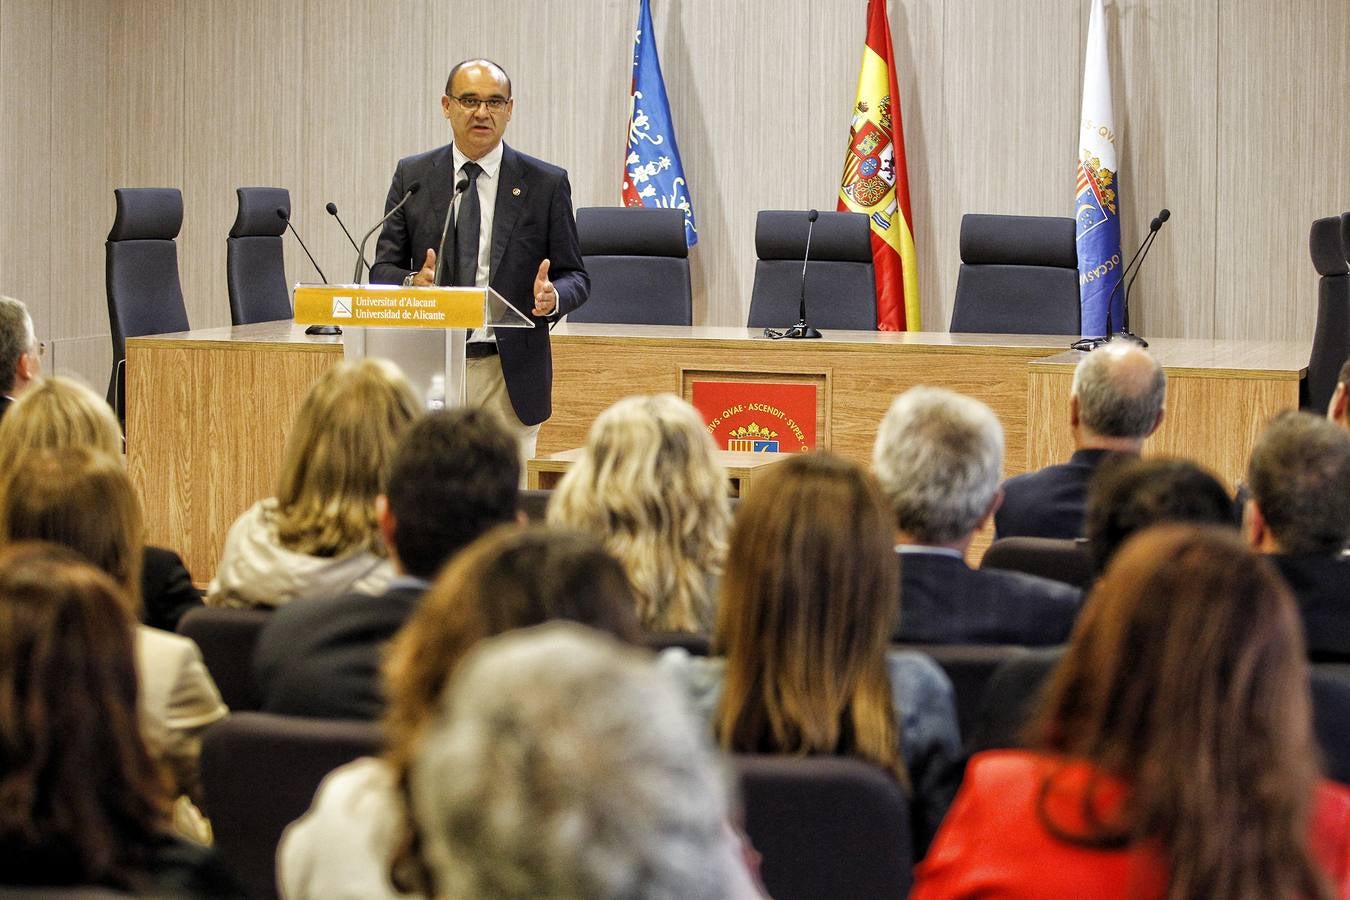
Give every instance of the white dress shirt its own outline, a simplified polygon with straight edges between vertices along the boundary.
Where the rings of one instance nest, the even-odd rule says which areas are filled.
[[[473,160],[483,169],[476,180],[480,209],[480,226],[478,250],[478,263],[474,283],[476,287],[486,287],[489,283],[491,258],[491,243],[496,201],[500,180],[500,171],[503,154],[503,146],[500,142],[479,160]],[[452,142],[452,158],[454,166],[453,184],[457,184],[464,175],[463,166],[470,161]],[[468,341],[494,341],[495,337],[491,327],[472,330]],[[455,215],[457,224],[462,197],[455,200]]]

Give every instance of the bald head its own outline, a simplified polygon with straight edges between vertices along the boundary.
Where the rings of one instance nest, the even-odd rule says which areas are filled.
[[[1111,342],[1087,354],[1075,369],[1071,400],[1071,415],[1078,446],[1137,451],[1144,441],[1159,426],[1163,415],[1166,381],[1162,368],[1146,349],[1129,342]]]

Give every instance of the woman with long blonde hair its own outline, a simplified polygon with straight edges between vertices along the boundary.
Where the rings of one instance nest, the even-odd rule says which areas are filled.
[[[919,866],[915,900],[976,896],[1142,900],[1218,897],[1240,900],[1350,897],[1350,789],[1320,779],[1302,634],[1295,601],[1271,564],[1220,528],[1165,524],[1142,532],[1123,545],[1094,589],[1062,661],[1045,689],[1028,735],[1033,750],[991,751],[972,757],[960,793],[926,861]]]
[[[375,499],[382,492],[396,444],[419,411],[418,400],[406,378],[393,363],[375,358],[341,364],[322,374],[305,399],[287,439],[276,495],[256,503],[232,525],[206,599],[209,606],[278,606],[304,596],[335,596],[354,591],[377,594],[394,575],[379,535]]]
[[[886,771],[913,793],[921,847],[939,823],[955,789],[953,764],[961,753],[952,686],[944,672],[927,656],[888,649],[898,603],[898,566],[890,539],[891,525],[881,498],[867,473],[854,463],[827,453],[800,454],[770,468],[738,508],[713,638],[715,658],[695,658],[678,648],[666,651],[660,660],[682,683],[696,711],[711,723],[716,738],[727,752],[857,757]]]
[[[671,394],[629,397],[616,403],[598,417],[591,428],[581,456],[562,479],[548,505],[548,522],[594,534],[623,565],[636,593],[638,619],[644,630],[655,632],[706,632],[712,624],[715,583],[722,570],[730,512],[726,475],[714,456],[715,447],[695,408]]]

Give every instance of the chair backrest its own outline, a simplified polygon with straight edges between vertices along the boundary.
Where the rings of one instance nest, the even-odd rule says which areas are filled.
[[[967,214],[962,219],[960,235],[960,266],[950,331],[974,333],[1080,334],[1081,319],[1074,218]]]
[[[994,541],[985,552],[979,567],[1010,570],[1056,580],[1086,590],[1094,580],[1093,563],[1085,541],[1079,540],[1030,537],[1009,537]]]
[[[212,824],[216,849],[252,898],[275,897],[275,853],[283,829],[308,809],[319,784],[330,771],[360,757],[379,752],[382,734],[375,723],[316,720],[252,712],[234,713],[208,729],[203,740],[201,763],[204,809]]]
[[[178,625],[177,632],[193,639],[201,650],[206,667],[220,691],[225,704],[233,711],[260,709],[260,700],[254,679],[252,663],[255,647],[260,634],[272,615],[271,610],[202,608],[193,608],[183,616]]]
[[[1311,666],[1311,688],[1315,735],[1322,751],[1327,777],[1350,786],[1350,664],[1319,664]]]
[[[1301,407],[1319,414],[1325,413],[1336,385],[1339,371],[1350,353],[1350,278],[1347,261],[1350,256],[1350,211],[1339,216],[1319,219],[1311,225],[1310,248],[1313,264],[1320,276],[1317,319],[1307,373],[1301,393]]]
[[[739,755],[734,758],[744,799],[747,833],[763,858],[761,871],[768,894],[778,900],[830,898],[834,900],[905,898],[912,882],[913,840],[909,799],[892,778],[875,767],[852,758]]]
[[[576,222],[583,260],[591,283],[588,301],[567,316],[570,322],[675,325],[692,325],[692,293],[684,213],[678,209],[631,207],[593,207],[577,209]]]
[[[105,279],[113,352],[113,370],[107,399],[121,412],[121,390],[119,376],[125,356],[125,340],[129,337],[186,331],[189,327],[180,281],[175,239],[182,226],[183,208],[181,192],[175,188],[119,188],[115,190],[116,217],[106,243]]]
[[[810,256],[806,285],[808,323],[821,329],[875,330],[877,326],[876,293],[869,221],[864,214],[844,212],[820,212],[811,235]],[[787,327],[797,323],[799,315],[802,269],[808,231],[808,212],[761,210],[757,215],[755,239],[757,260],[747,327]]]
[[[518,507],[520,511],[524,512],[531,523],[542,523],[546,520],[547,505],[554,491],[547,489],[521,489],[518,496]]]
[[[967,734],[974,725],[987,686],[994,674],[1005,661],[1018,658],[1030,652],[1026,647],[1010,645],[949,644],[928,644],[924,645],[892,645],[898,649],[907,649],[927,655],[940,665],[953,685],[960,734]]]
[[[1042,686],[1063,657],[1066,648],[1055,647],[1030,650],[1000,664],[989,681],[980,702],[971,728],[962,732],[966,737],[966,748],[970,754],[986,750],[1020,746],[1020,734],[1034,709],[1034,702]]]
[[[291,319],[292,312],[284,265],[283,240],[285,221],[276,212],[281,208],[290,216],[290,199],[288,189],[273,187],[241,187],[236,189],[238,200],[237,216],[227,238],[227,281],[232,325]]]
[[[709,656],[711,652],[711,641],[708,635],[683,632],[643,632],[642,641],[645,646],[654,652],[659,652],[668,648],[677,647],[683,648],[692,656]]]

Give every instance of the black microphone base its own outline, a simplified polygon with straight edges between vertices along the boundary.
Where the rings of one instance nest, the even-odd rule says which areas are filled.
[[[1118,340],[1133,343],[1146,348],[1149,346],[1147,341],[1140,337],[1132,333],[1127,330],[1123,330],[1112,335],[1112,340]]]
[[[822,338],[821,332],[803,322],[799,323],[785,330],[782,337],[789,339],[818,339]]]
[[[1105,344],[1109,341],[1109,337],[1101,337],[1083,338],[1070,344],[1070,349],[1081,351],[1092,351]]]
[[[305,334],[310,335],[340,335],[343,333],[340,327],[329,325],[311,325],[306,329]]]

